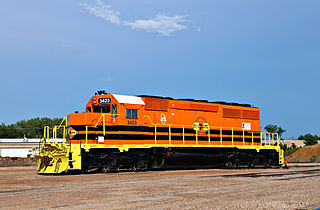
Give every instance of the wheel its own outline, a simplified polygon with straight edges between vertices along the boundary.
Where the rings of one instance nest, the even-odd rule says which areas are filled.
[[[229,161],[229,167],[235,169],[239,168],[241,164],[241,160],[238,158],[233,159],[230,163]]]
[[[255,166],[254,162],[253,163],[252,161],[248,162],[248,166],[247,164],[248,168],[254,168]]]
[[[265,168],[270,168],[272,165],[272,161],[269,157],[263,164]]]
[[[247,163],[247,167],[250,168],[255,168],[257,162],[253,159],[248,159]]]
[[[226,165],[226,167],[230,169],[234,167],[233,166],[232,162],[227,162]]]
[[[241,164],[241,160],[239,158],[235,158],[231,163],[231,167],[234,169],[235,169],[239,168]]]
[[[101,171],[104,173],[109,173],[110,172],[110,168],[108,167],[105,167],[101,168]]]

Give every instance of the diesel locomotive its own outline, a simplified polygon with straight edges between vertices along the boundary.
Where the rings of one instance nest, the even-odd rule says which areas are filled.
[[[50,128],[46,125],[39,153],[36,157],[37,163],[37,170],[39,174],[52,174],[67,173],[72,171],[85,172],[96,170],[107,172],[123,170],[142,170],[158,168],[176,168],[225,166],[230,168],[247,167],[269,167],[282,165],[284,160],[283,151],[280,147],[278,134],[261,132],[260,121],[260,109],[248,104],[228,103],[219,101],[210,103],[206,100],[182,99],[175,99],[168,97],[149,96],[147,95],[133,96],[109,94],[104,91],[99,91],[91,97],[85,107],[85,111],[80,113],[72,113],[66,116],[60,125]],[[60,131],[64,140],[58,143],[57,136]]]

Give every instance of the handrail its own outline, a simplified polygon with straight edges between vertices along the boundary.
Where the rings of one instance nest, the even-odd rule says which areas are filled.
[[[222,137],[222,127],[220,127],[220,145],[222,145],[222,140],[223,142]],[[233,144],[233,128],[232,130],[232,146]]]
[[[260,146],[274,146],[276,143],[276,146],[280,146],[279,137],[279,133],[274,133],[251,131],[242,128],[228,127],[211,126],[207,123],[205,123],[203,131],[207,131],[208,141],[208,145],[211,145],[211,136],[210,129],[214,128],[218,128],[220,131],[219,135],[220,139],[220,145],[223,145],[224,140],[223,139],[226,134],[223,134],[223,131],[227,130],[231,130],[231,141],[232,147],[234,144],[234,130],[242,131],[242,141],[242,145],[245,145],[249,142],[247,141],[248,137],[245,132],[251,133],[251,145],[253,146],[255,145],[254,140],[254,133],[259,133],[260,139]],[[186,144],[185,137],[185,127],[193,127],[193,125],[166,124],[156,124],[152,122],[151,118],[147,115],[142,115],[147,118],[148,118],[151,123],[154,127],[154,144],[158,144],[157,139],[157,134],[158,136],[157,129],[160,127],[168,127],[168,142],[170,146],[172,143],[172,127],[182,127],[182,144],[184,145]],[[118,116],[121,114],[102,113],[97,122],[93,125],[86,125],[86,145],[88,142],[88,127],[96,127],[102,123],[103,127],[103,135],[107,134],[106,133],[106,116]],[[64,117],[60,124],[53,127],[52,136],[53,144],[58,144],[57,137],[57,133],[60,128],[63,127],[63,144],[65,144],[67,123],[67,117]],[[43,143],[50,143],[50,127],[45,125],[44,130],[44,134]],[[199,131],[195,129],[195,144],[198,145],[199,143]],[[65,122],[65,125],[62,124]]]
[[[171,125],[169,123],[169,145],[171,145]]]
[[[184,146],[185,142],[184,130],[185,132],[184,128],[186,128],[184,126],[182,127],[183,131],[183,144]]]
[[[57,136],[57,126],[54,126],[53,129],[53,144],[57,144],[57,138],[56,140]]]
[[[145,115],[142,116],[148,118],[152,125],[155,125],[152,121],[150,117],[151,116]]]
[[[62,124],[65,120],[65,125],[67,128],[67,117],[64,117],[60,124],[59,125],[58,127],[57,125],[58,129],[62,126]]]
[[[244,132],[244,128],[243,131],[243,136],[242,134],[243,138],[243,145],[245,145],[245,139]]]
[[[67,117],[64,117],[60,124],[59,125],[58,127],[57,125],[57,130],[59,130],[62,126],[63,128],[63,144],[65,144],[66,134],[66,129],[68,121],[67,123]],[[65,120],[65,124],[63,127],[62,124]]]
[[[85,144],[87,144],[87,139],[88,141],[87,135],[88,137],[87,133],[88,135],[88,127],[97,127],[99,124],[102,118],[103,128],[103,135],[105,135],[105,124],[106,126],[105,121],[105,115],[115,116],[119,116],[121,114],[114,114],[106,113],[102,113],[100,117],[95,125],[86,125],[86,139]]]
[[[261,145],[263,144],[262,142],[264,141],[264,145],[266,146],[270,146],[275,144],[275,140],[278,147],[280,145],[279,138],[279,134],[277,133],[259,132],[261,133]],[[275,138],[276,135],[276,140]]]
[[[211,142],[210,129],[209,123],[208,125],[208,143],[210,146]]]
[[[273,133],[261,132],[251,131],[246,129],[233,127],[226,127],[210,126],[206,123],[205,127],[208,128],[203,131],[207,131],[208,140],[208,144],[211,145],[211,136],[210,129],[214,128],[218,128],[220,130],[220,134],[218,134],[220,138],[220,145],[223,145],[224,140],[223,137],[228,134],[223,134],[223,131],[231,130],[231,143],[233,147],[235,144],[234,140],[235,136],[239,136],[242,137],[242,146],[248,145],[255,146],[255,138],[254,133],[259,133],[260,139],[260,146],[269,146],[274,145],[275,141],[277,141],[277,146],[279,146],[279,141],[277,133]],[[147,115],[143,115],[143,117],[146,117],[154,127],[154,143],[155,145],[159,143],[157,138],[159,134],[158,133],[159,127],[168,127],[168,144],[172,146],[172,127],[182,127],[182,144],[184,145],[186,144],[185,139],[185,127],[189,127],[193,128],[194,125],[190,125],[168,124],[157,124],[152,122],[151,118]],[[97,122],[93,125],[86,125],[86,145],[88,142],[88,127],[96,127],[102,123],[103,127],[103,135],[105,135],[106,120],[105,116],[110,116],[108,115],[117,116],[121,114],[115,114],[103,113],[99,118]],[[195,129],[195,144],[199,146],[199,131]],[[234,131],[242,131],[241,136],[240,134],[234,135]],[[251,138],[251,142],[248,142],[248,138],[249,138]],[[248,133],[252,135],[248,136]]]
[[[47,140],[49,144],[50,142],[49,137],[50,139],[50,132],[49,134],[50,130],[50,127],[48,126],[44,126],[44,143],[47,143]]]
[[[63,142],[61,143],[65,144],[66,136],[67,118],[68,117],[64,117],[62,121],[61,121],[59,125],[57,125],[53,126],[52,131],[52,143],[54,144],[58,144],[57,137],[57,133],[60,128],[63,127]],[[50,129],[52,129],[48,126],[44,126],[44,133],[43,142],[46,143],[51,143],[50,140]],[[63,122],[65,122],[65,125],[63,125]]]
[[[157,144],[157,129],[160,127],[168,127],[168,140],[170,145],[172,142],[172,134],[171,129],[173,125],[178,127],[182,127],[182,144],[185,145],[185,132],[184,128],[187,127],[191,127],[194,125],[188,125],[168,124],[153,124],[155,129],[154,132],[154,144]],[[248,139],[247,135],[245,134],[245,130],[246,131],[251,134],[251,145],[254,146],[254,133],[259,133],[260,135],[261,140],[260,141],[260,146],[262,142],[262,136],[263,132],[258,132],[246,130],[247,129],[233,128],[231,126],[231,139],[232,145],[236,145],[234,143],[234,130],[241,130],[243,135],[239,135],[242,137],[242,145],[246,145],[247,141],[245,140]],[[220,129],[220,136],[219,134],[220,140],[220,145],[223,145],[223,131],[227,129],[225,128],[230,128],[228,127],[219,127]],[[210,128],[215,127],[215,126],[210,127],[208,124],[208,130],[206,130],[208,133],[208,144],[211,145],[211,139]],[[195,144],[198,145],[199,143],[199,134],[198,130],[195,130]],[[273,141],[276,139],[272,140],[271,137],[277,134],[275,133],[270,135],[270,144],[267,142],[265,142],[265,146],[266,145],[271,145],[271,141]],[[150,122],[152,122],[150,118],[149,117]],[[147,117],[149,116],[144,116]]]

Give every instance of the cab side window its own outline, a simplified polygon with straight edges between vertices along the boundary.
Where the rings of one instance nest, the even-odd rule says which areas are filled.
[[[102,113],[110,113],[110,105],[105,105],[107,106],[102,106]]]
[[[117,115],[117,104],[112,104],[112,117],[116,117]]]
[[[137,119],[137,110],[135,109],[126,109],[126,118],[131,119]]]

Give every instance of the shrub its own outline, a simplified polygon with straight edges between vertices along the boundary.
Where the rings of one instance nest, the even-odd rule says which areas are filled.
[[[314,155],[310,158],[310,162],[314,163],[317,162],[318,157],[315,155]]]
[[[310,134],[309,133],[304,135],[299,136],[298,140],[299,139],[300,140],[304,140],[304,144],[307,145],[313,145],[317,144],[319,139],[320,139],[319,136]]]
[[[301,148],[286,148],[285,147],[284,152],[285,157],[286,157],[292,154],[298,150],[299,149]]]

